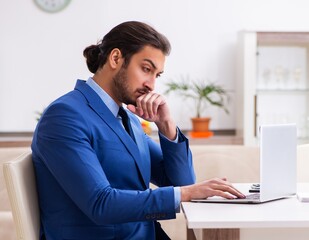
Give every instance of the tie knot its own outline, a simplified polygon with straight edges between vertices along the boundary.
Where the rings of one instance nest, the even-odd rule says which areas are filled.
[[[127,113],[123,107],[120,107],[119,110],[118,115],[123,119],[127,121],[128,117]]]
[[[134,135],[133,131],[131,127],[130,120],[126,111],[123,107],[120,107],[119,110],[118,115],[122,118],[122,122],[125,129],[134,141],[135,141]]]

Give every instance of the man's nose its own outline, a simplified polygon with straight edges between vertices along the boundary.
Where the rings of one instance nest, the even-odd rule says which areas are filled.
[[[145,82],[144,86],[150,91],[153,91],[154,89],[156,77],[155,76],[150,78]]]

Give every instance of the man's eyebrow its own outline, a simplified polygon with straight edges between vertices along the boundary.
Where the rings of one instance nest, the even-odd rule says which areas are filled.
[[[157,68],[153,61],[149,59],[143,59],[143,61],[146,61],[150,63],[154,69],[158,69]]]
[[[157,69],[157,67],[152,60],[148,59],[143,59],[143,61],[146,61],[151,64],[154,69]],[[161,71],[160,74],[161,74],[165,71]]]

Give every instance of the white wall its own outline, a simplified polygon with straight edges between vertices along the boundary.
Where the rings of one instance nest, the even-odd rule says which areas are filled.
[[[229,107],[231,112],[228,116],[221,110],[210,108],[207,113],[213,117],[211,129],[236,129],[235,84],[236,54],[237,32],[244,29],[253,30],[309,31],[309,16],[308,12],[309,2],[305,0],[216,0],[158,0],[154,1],[134,0],[72,0],[70,5],[64,11],[54,14],[44,13],[36,7],[32,0],[1,0],[0,5],[0,132],[17,131],[33,131],[36,123],[36,111],[40,111],[57,97],[72,89],[77,78],[86,79],[91,76],[86,67],[82,53],[85,47],[96,42],[109,30],[115,25],[127,20],[138,20],[147,22],[163,33],[170,39],[173,49],[167,60],[165,72],[162,78],[158,79],[157,86],[157,92],[164,92],[164,84],[168,79],[188,74],[194,78],[207,79],[218,82],[223,85],[230,91],[231,101]],[[190,117],[193,116],[190,103],[185,104],[181,98],[170,95],[168,99],[177,123],[182,129],[190,129]]]

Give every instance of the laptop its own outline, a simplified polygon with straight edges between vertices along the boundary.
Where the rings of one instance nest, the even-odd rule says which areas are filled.
[[[260,174],[259,193],[248,194],[245,199],[227,199],[217,196],[204,199],[193,199],[192,202],[200,202],[233,203],[261,203],[291,196],[296,194],[297,186],[297,130],[295,124],[281,124],[279,125],[263,125],[259,127],[260,135]],[[248,184],[248,186],[255,186],[255,185]]]

